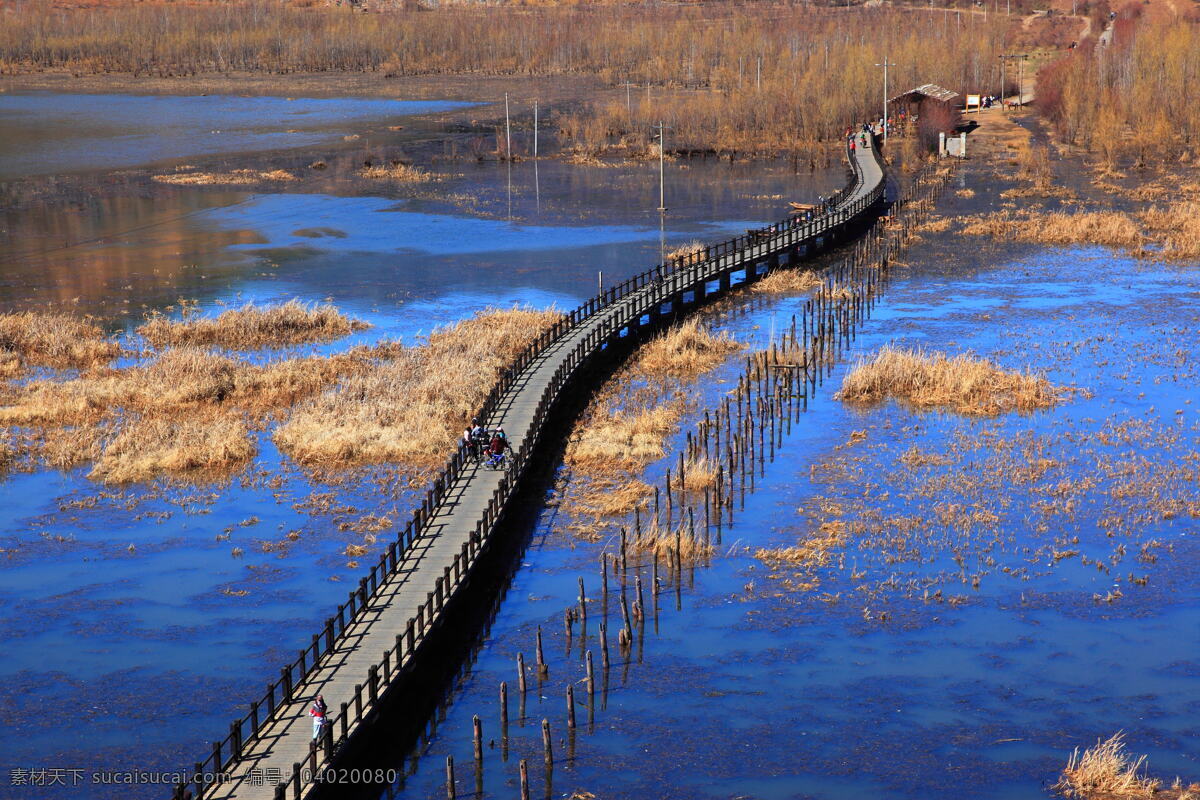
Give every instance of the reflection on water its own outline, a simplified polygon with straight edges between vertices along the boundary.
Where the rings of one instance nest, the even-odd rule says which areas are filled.
[[[172,158],[307,146],[328,142],[350,131],[349,126],[372,121],[389,122],[403,116],[444,111],[471,104],[445,101],[412,101],[351,98],[328,99],[230,96],[226,95],[184,96],[32,94],[4,94],[0,101],[0,180],[70,171],[135,166]]]
[[[643,164],[595,170],[551,162],[540,165],[535,185],[533,164],[517,164],[509,186],[503,167],[469,165],[415,194],[383,183],[355,188],[376,193],[363,197],[347,186],[346,170],[329,170],[326,188],[337,193],[271,194],[151,185],[82,202],[32,202],[5,212],[0,244],[0,309],[56,304],[122,323],[185,298],[209,301],[290,296],[330,299],[364,315],[415,298],[428,299],[465,292],[498,298],[527,290],[553,293],[570,304],[594,292],[599,271],[610,284],[660,261],[664,248],[689,239],[716,240],[783,216],[784,198],[810,198],[838,183],[840,171],[798,176],[779,168],[698,163],[672,166],[672,208],[664,218],[657,213],[657,174]]]
[[[9,309],[53,305],[106,316],[140,315],[146,306],[159,306],[201,293],[209,294],[214,286],[228,286],[236,268],[249,269],[253,259],[236,257],[231,246],[264,241],[255,231],[223,227],[206,220],[204,212],[245,202],[248,195],[231,192],[181,192],[147,196],[100,196],[80,209],[43,204],[4,214],[5,235],[0,241],[0,306]]]

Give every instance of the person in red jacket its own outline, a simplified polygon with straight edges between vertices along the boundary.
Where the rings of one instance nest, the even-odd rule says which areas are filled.
[[[309,711],[309,713],[313,720],[313,740],[319,739],[322,729],[326,722],[328,709],[322,695],[318,694]]]

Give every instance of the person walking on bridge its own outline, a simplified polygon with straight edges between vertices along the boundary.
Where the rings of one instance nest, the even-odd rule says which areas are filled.
[[[328,709],[322,695],[318,694],[311,707],[309,713],[313,721],[313,739],[318,740],[320,736],[327,719]]]

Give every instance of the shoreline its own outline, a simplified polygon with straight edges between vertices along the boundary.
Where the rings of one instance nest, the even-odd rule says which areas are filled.
[[[549,76],[511,75],[432,75],[385,77],[380,73],[299,73],[277,74],[249,72],[211,73],[173,77],[139,77],[126,72],[76,76],[67,71],[25,73],[0,77],[0,94],[46,92],[70,94],[127,94],[149,96],[233,95],[271,97],[297,97],[318,99],[341,98],[466,101],[488,106],[502,106],[505,92],[512,94],[517,88],[523,97],[535,96],[546,106],[571,103],[620,91],[605,86],[598,75],[563,75]],[[494,93],[496,100],[482,99]]]

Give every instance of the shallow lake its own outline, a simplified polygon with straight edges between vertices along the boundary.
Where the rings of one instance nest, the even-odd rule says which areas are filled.
[[[37,93],[0,95],[0,180],[73,171],[135,166],[184,157],[302,147],[333,141],[366,124],[385,124],[407,117],[462,108],[470,104],[447,101],[249,97],[225,95],[175,96]]]
[[[1192,578],[1200,560],[1195,536],[1200,494],[1195,472],[1200,414],[1195,398],[1197,266],[1154,265],[1097,248],[1046,250],[945,234],[914,245],[855,342],[723,534],[711,563],[665,579],[627,655],[612,646],[612,668],[600,670],[597,625],[620,628],[620,589],[612,575],[607,603],[599,599],[599,555],[617,550],[615,520],[594,543],[571,535],[569,503],[547,508],[484,644],[410,762],[396,753],[402,797],[445,797],[445,757],[455,758],[460,796],[481,783],[485,796],[511,796],[518,790],[518,760],[528,759],[532,789],[538,796],[837,798],[1025,798],[1046,796],[1072,750],[1124,729],[1132,752],[1148,754],[1151,774],[1195,780],[1200,771],[1195,722],[1200,708],[1200,590]],[[990,418],[914,411],[891,402],[868,408],[843,405],[832,397],[854,357],[890,343],[989,356],[1006,368],[1034,368],[1073,392],[1055,409]],[[761,348],[801,305],[798,300],[754,301],[718,320],[721,327]],[[502,741],[496,691],[503,680],[514,693],[518,652],[530,660],[538,627],[546,638],[550,678],[531,682],[522,719],[513,693],[508,741]],[[826,537],[826,553],[801,567],[769,567],[753,555],[760,548],[790,547]],[[593,600],[585,633],[564,634],[563,612],[576,603],[581,576]],[[698,408],[714,406],[737,373],[725,367],[701,380]],[[472,716],[480,715],[488,744],[480,774],[473,769]],[[552,774],[542,768],[541,719],[550,720],[557,759]],[[586,650],[596,658],[598,691],[590,707],[583,683]],[[567,731],[564,694],[573,683],[580,728]],[[625,582],[632,601],[635,571],[650,592],[651,566],[639,559]]]
[[[364,188],[333,174],[305,182],[304,191],[251,192],[228,187],[179,187],[142,180],[131,185],[102,171],[73,176],[70,191],[47,179],[45,199],[22,184],[23,204],[6,209],[0,241],[0,309],[53,308],[93,314],[114,332],[128,331],[149,311],[176,313],[179,299],[197,300],[205,313],[251,301],[328,300],[374,327],[314,351],[323,352],[397,336],[407,340],[496,304],[572,307],[593,293],[600,280],[610,285],[659,261],[664,251],[691,239],[718,240],[784,216],[786,200],[812,200],[842,184],[842,168],[801,176],[780,165],[681,162],[667,165],[668,214],[659,216],[657,164],[598,168],[543,161],[505,165],[456,162],[431,168],[442,175],[434,190],[416,195],[384,185]],[[244,477],[223,485],[105,487],[87,479],[87,470],[8,473],[0,489],[0,630],[9,644],[0,663],[0,699],[12,712],[0,769],[179,769],[193,762],[243,705],[259,693],[356,581],[361,568],[342,553],[363,535],[344,528],[369,514],[406,519],[411,494],[385,470],[367,470],[331,484],[291,465],[260,435],[257,458]],[[392,111],[382,106],[248,98],[222,105],[221,130],[246,127],[241,149],[278,146],[272,126],[302,127],[286,116],[304,107],[315,146],[295,156],[302,164],[325,155],[320,142]],[[205,116],[182,111],[176,151],[142,151],[125,140],[127,129],[93,117],[74,118],[72,135],[124,165],[210,153],[190,134]],[[104,157],[72,163],[67,141],[50,151],[0,147],[0,158],[58,168],[104,166]],[[140,130],[141,120],[172,118],[172,98],[115,99],[114,106],[133,102],[128,130]],[[41,107],[26,104],[20,126],[66,126],[49,97]],[[78,787],[14,788],[3,775],[0,796],[80,796]],[[88,788],[88,797],[159,797],[158,788]],[[104,97],[64,100],[65,108],[101,109]],[[249,156],[220,156],[219,166],[232,169],[255,163]]]

